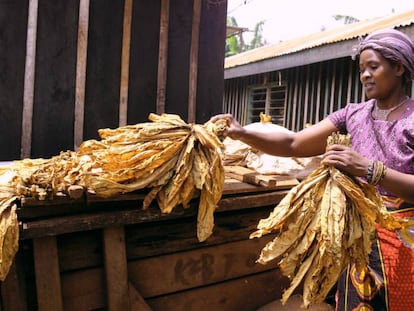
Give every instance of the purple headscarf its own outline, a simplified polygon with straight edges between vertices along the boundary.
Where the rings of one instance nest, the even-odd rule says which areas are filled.
[[[372,49],[377,51],[385,58],[394,62],[401,62],[407,70],[407,76],[410,80],[414,80],[414,45],[411,39],[403,33],[394,29],[386,29],[373,32],[365,38],[361,40],[356,49],[357,54],[359,54],[366,49]]]

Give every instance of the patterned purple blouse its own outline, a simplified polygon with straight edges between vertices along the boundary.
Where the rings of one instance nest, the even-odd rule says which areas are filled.
[[[328,117],[343,134],[349,133],[351,136],[352,148],[362,155],[370,159],[382,161],[387,167],[406,173],[414,174],[414,101],[411,99],[406,109],[396,121],[389,121],[373,120],[371,114],[375,100],[369,100],[366,102],[356,104],[352,103],[328,116]],[[385,190],[380,188],[379,191],[383,194],[387,194]]]

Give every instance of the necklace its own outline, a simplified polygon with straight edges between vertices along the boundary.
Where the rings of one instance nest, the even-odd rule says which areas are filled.
[[[389,109],[382,109],[378,108],[377,102],[375,102],[374,107],[372,114],[373,118],[377,120],[381,120],[384,121],[388,120],[388,116],[394,111],[405,104],[409,99],[409,98],[407,95],[406,98],[401,102],[397,105]]]

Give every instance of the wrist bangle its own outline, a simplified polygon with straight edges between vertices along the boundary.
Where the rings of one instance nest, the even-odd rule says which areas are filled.
[[[373,175],[374,161],[370,160],[369,164],[368,165],[366,177],[366,181],[371,184],[372,182]]]
[[[381,162],[382,166],[382,169],[381,174],[377,182],[377,184],[378,184],[383,180],[385,176],[387,171],[387,167]]]
[[[384,178],[386,173],[386,168],[382,161],[370,161],[367,171],[366,179],[369,184],[375,185],[379,184]]]

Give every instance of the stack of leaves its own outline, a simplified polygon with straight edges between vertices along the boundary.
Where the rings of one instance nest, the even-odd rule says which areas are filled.
[[[220,120],[215,123],[209,122],[202,125],[185,123],[179,116],[171,114],[149,114],[149,122],[112,129],[99,129],[100,140],[90,140],[83,142],[77,151],[67,151],[48,159],[26,159],[13,162],[10,166],[0,169],[0,243],[9,231],[15,233],[9,237],[10,242],[0,244],[0,271],[5,270],[6,274],[17,249],[18,241],[18,227],[14,201],[20,197],[33,197],[41,200],[50,199],[56,196],[69,194],[71,187],[76,186],[105,198],[146,188],[147,190],[142,207],[147,208],[155,198],[161,211],[167,214],[180,204],[186,209],[193,198],[199,197],[197,228],[198,241],[205,241],[212,233],[214,222],[213,214],[221,197],[224,181],[224,170],[218,149],[223,148],[222,135],[227,125],[225,120]],[[12,224],[11,230],[1,228],[5,222]],[[11,249],[5,258],[4,247]]]
[[[18,242],[19,230],[16,210],[17,206],[15,200],[15,192],[13,188],[9,183],[14,175],[4,172],[0,169],[0,281],[4,281],[13,262],[13,259],[18,249]]]
[[[258,262],[264,264],[279,258],[279,266],[283,274],[291,279],[290,287],[284,291],[282,298],[284,304],[299,285],[303,285],[303,305],[306,309],[312,304],[324,301],[328,293],[338,280],[340,275],[351,261],[355,263],[359,273],[368,273],[368,256],[371,250],[371,243],[375,237],[376,223],[390,230],[399,229],[409,224],[408,220],[394,218],[386,209],[376,188],[371,185],[346,175],[334,167],[328,167],[322,165],[314,171],[298,185],[292,188],[266,219],[260,220],[256,231],[251,234],[250,238],[260,237],[269,233],[275,233],[276,237],[262,249]],[[328,139],[327,144],[341,144],[350,146],[350,136],[334,133]]]

